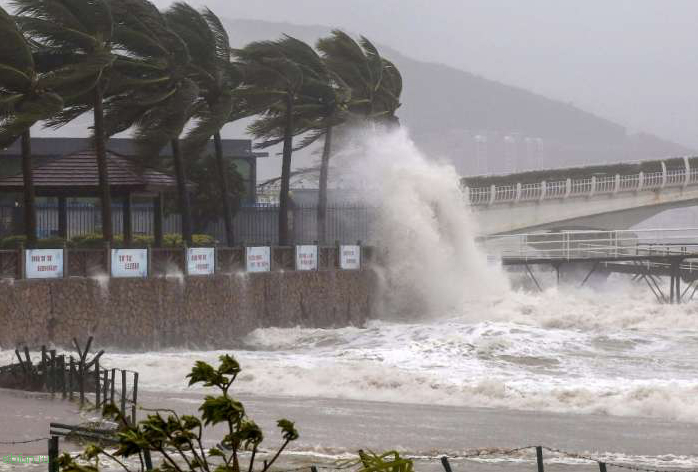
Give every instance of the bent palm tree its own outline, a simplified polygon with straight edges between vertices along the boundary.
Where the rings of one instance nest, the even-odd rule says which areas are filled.
[[[42,47],[37,56],[41,67],[52,68],[58,66],[60,83],[55,89],[65,100],[65,109],[47,122],[49,126],[58,127],[69,122],[92,108],[94,121],[93,133],[98,172],[101,207],[103,240],[109,241],[113,239],[110,190],[106,158],[106,139],[103,123],[103,94],[108,82],[109,72],[115,60],[111,50],[111,42],[113,27],[111,11],[107,0],[93,0],[77,2],[70,0],[12,0],[17,9],[17,20],[22,28]]]
[[[379,97],[382,101],[387,92],[381,92],[386,60],[382,59],[378,51],[368,39],[362,37],[360,44],[341,30],[333,30],[331,36],[318,40],[317,47],[322,55],[322,59],[334,82],[343,99],[337,101],[326,109],[324,116],[320,116],[320,123],[313,139],[324,138],[320,169],[319,188],[317,212],[318,238],[322,243],[326,240],[326,227],[327,191],[332,143],[332,131],[334,127],[347,121],[352,113],[368,119],[374,115],[376,102]]]
[[[193,112],[196,122],[183,141],[183,152],[191,156],[199,156],[212,136],[214,141],[214,153],[220,193],[222,197],[223,217],[225,227],[227,244],[231,247],[234,243],[233,226],[233,216],[228,178],[229,164],[224,159],[220,131],[230,120],[233,111],[234,99],[233,92],[241,83],[241,76],[236,66],[231,63],[231,51],[228,34],[217,16],[207,8],[201,13],[185,3],[177,2],[165,14],[169,25],[184,41],[189,49],[192,60],[191,64],[192,76],[199,86],[199,97]]]
[[[290,36],[285,36],[278,40],[254,42],[235,52],[242,65],[244,73],[244,84],[236,93],[247,101],[248,110],[267,109],[248,129],[253,135],[266,140],[257,146],[263,148],[283,143],[282,158],[281,185],[279,200],[279,245],[286,245],[290,243],[288,217],[289,195],[293,146],[293,137],[299,130],[307,129],[307,125],[297,122],[298,113],[303,111],[303,98],[312,94],[311,90],[322,85],[322,63],[314,59],[316,55],[310,46]]]
[[[39,74],[36,69],[31,50],[22,33],[13,19],[6,11],[0,8],[0,147],[6,147],[21,136],[25,232],[27,243],[31,248],[36,242],[36,217],[30,142],[30,129],[36,122],[44,120],[60,112],[63,106],[63,101],[60,96],[50,90],[52,77]]]
[[[170,143],[177,182],[179,208],[182,219],[182,237],[188,244],[192,244],[192,230],[191,213],[185,168],[180,148],[179,137],[191,115],[193,106],[198,96],[198,86],[190,77],[190,56],[186,45],[182,39],[170,29],[165,18],[152,3],[146,0],[113,0],[112,7],[115,22],[114,41],[124,51],[130,60],[124,67],[124,74],[131,80],[138,83],[138,87],[129,87],[109,97],[105,104],[105,117],[106,129],[109,134],[114,134],[135,126],[134,138],[139,155],[146,161],[158,162],[160,150]],[[139,61],[134,66],[131,61]]]

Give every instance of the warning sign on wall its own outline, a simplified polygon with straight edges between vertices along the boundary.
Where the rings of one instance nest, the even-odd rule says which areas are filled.
[[[347,270],[356,270],[360,269],[361,251],[360,246],[356,245],[340,245],[340,268]]]
[[[63,278],[63,249],[33,249],[25,251],[26,273],[26,278]]]
[[[111,271],[113,277],[147,277],[148,273],[148,258],[146,249],[112,249],[111,254]]]
[[[215,271],[215,252],[214,248],[188,248],[187,254],[188,272],[189,275],[212,275]]]
[[[246,268],[247,272],[265,272],[270,271],[270,256],[271,252],[270,247],[246,247]]]
[[[318,248],[314,245],[301,245],[296,247],[296,270],[303,271],[313,271],[318,269]]]

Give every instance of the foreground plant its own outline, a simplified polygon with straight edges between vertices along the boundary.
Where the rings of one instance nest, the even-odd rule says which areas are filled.
[[[280,429],[283,441],[281,445],[271,456],[255,469],[258,449],[264,438],[263,433],[256,423],[248,418],[242,403],[230,396],[229,390],[241,370],[239,363],[230,355],[221,355],[219,367],[215,368],[205,362],[197,361],[188,377],[190,386],[200,383],[207,387],[215,387],[221,392],[217,395],[207,395],[199,408],[200,417],[189,415],[179,415],[172,410],[160,409],[136,425],[130,425],[114,404],[108,405],[103,410],[104,416],[116,420],[122,427],[117,435],[118,445],[115,452],[110,453],[97,445],[89,445],[79,457],[87,464],[80,464],[67,453],[59,458],[60,470],[67,472],[99,472],[99,460],[103,457],[110,458],[128,472],[145,471],[152,456],[157,465],[155,471],[163,471],[249,472],[269,470],[286,447],[299,436],[293,422],[286,419],[278,420],[277,424]],[[204,449],[202,435],[205,427],[221,424],[227,425],[227,432],[216,448]],[[138,457],[140,462],[135,469],[124,463],[123,459]],[[241,451],[250,451],[246,465],[241,468]],[[163,412],[169,414],[165,418]]]

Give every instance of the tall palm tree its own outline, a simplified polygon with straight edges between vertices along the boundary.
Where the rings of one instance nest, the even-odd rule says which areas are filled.
[[[61,83],[57,90],[65,100],[65,109],[47,122],[51,126],[61,126],[92,109],[94,121],[93,131],[95,152],[97,161],[101,207],[103,240],[109,241],[113,239],[110,192],[106,156],[106,137],[104,131],[103,108],[103,94],[108,82],[109,72],[115,60],[111,50],[113,29],[112,14],[107,0],[86,0],[78,2],[71,0],[11,0],[17,10],[17,20],[23,30],[43,48],[38,55],[42,67],[60,67]]]
[[[192,59],[191,64],[192,76],[199,86],[199,95],[194,111],[195,124],[183,141],[183,152],[191,157],[200,155],[208,142],[213,138],[216,169],[222,202],[227,244],[231,247],[234,243],[233,224],[233,216],[228,177],[230,164],[224,160],[220,131],[231,119],[235,100],[233,92],[241,83],[241,75],[238,69],[231,61],[231,50],[228,34],[217,16],[210,9],[205,9],[200,13],[186,3],[177,2],[165,14],[169,25],[186,43]]]
[[[248,129],[254,135],[265,140],[257,146],[266,148],[283,142],[282,159],[281,184],[279,200],[279,244],[286,245],[290,243],[288,217],[289,195],[293,146],[293,138],[298,129],[304,129],[305,125],[294,119],[304,106],[303,99],[314,94],[313,89],[323,86],[322,71],[324,66],[310,46],[301,41],[286,35],[279,40],[254,42],[234,52],[242,65],[244,74],[243,86],[235,93],[247,100],[249,109],[267,109]]]
[[[367,118],[374,116],[376,100],[385,97],[388,93],[381,90],[386,60],[382,59],[377,49],[369,40],[363,37],[359,43],[341,30],[333,30],[331,36],[318,40],[316,47],[322,53],[322,58],[338,93],[337,97],[344,98],[328,104],[324,114],[319,116],[319,122],[316,126],[317,130],[305,143],[322,137],[324,141],[320,167],[319,188],[317,212],[318,239],[323,243],[326,239],[326,227],[327,189],[329,173],[329,163],[331,158],[333,129],[348,120],[351,114]]]
[[[192,244],[192,220],[185,168],[180,147],[179,138],[191,114],[199,93],[198,85],[190,78],[190,54],[184,41],[169,27],[165,17],[148,0],[112,0],[112,9],[115,25],[114,42],[131,61],[139,61],[136,65],[127,62],[123,73],[140,84],[136,87],[129,87],[109,97],[105,104],[105,118],[107,133],[114,134],[135,126],[134,137],[139,154],[143,159],[158,164],[160,151],[170,143],[174,168],[176,174],[179,208],[182,219],[182,237],[188,244]]]
[[[14,20],[6,11],[0,8],[0,147],[8,146],[21,136],[21,145],[24,203],[24,224],[27,243],[29,247],[35,246],[37,229],[36,223],[35,194],[33,183],[33,172],[31,160],[30,129],[36,122],[49,118],[62,110],[63,102],[61,97],[49,89],[55,78],[49,75],[44,75],[37,72],[30,47]]]

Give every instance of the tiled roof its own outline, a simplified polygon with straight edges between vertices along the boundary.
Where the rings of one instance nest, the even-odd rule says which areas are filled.
[[[93,150],[86,150],[45,161],[34,166],[34,185],[37,190],[67,189],[90,190],[98,188],[98,174],[96,158]],[[176,179],[171,175],[139,165],[135,160],[107,151],[107,166],[110,186],[116,190],[146,191],[155,190],[163,190],[176,187]],[[19,189],[23,187],[23,174],[18,174],[0,179],[0,191],[4,190],[9,191]]]

